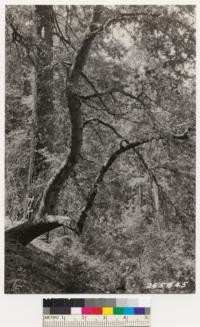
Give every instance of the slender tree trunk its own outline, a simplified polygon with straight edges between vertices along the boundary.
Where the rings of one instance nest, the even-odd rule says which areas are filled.
[[[141,217],[142,215],[142,187],[141,183],[138,187],[138,192],[136,196],[136,200],[135,203],[136,201],[135,205],[136,205],[135,213],[137,217]]]
[[[155,217],[158,230],[160,231],[161,227],[161,219],[160,206],[159,191],[158,186],[153,179],[152,184],[152,192],[154,204],[155,213]]]
[[[38,187],[37,192],[32,188],[38,179],[44,180],[49,165],[45,159],[45,154],[52,153],[53,151],[54,128],[53,123],[53,71],[51,67],[53,56],[53,23],[52,6],[39,5],[35,7],[35,22],[36,26],[35,31],[38,42],[36,50],[35,65],[32,77],[33,112],[32,119],[32,139],[30,159],[27,190],[27,198],[24,218],[33,219],[35,213],[38,208],[38,203],[41,191]]]
[[[33,176],[35,157],[35,135],[36,115],[36,101],[37,97],[36,84],[36,75],[35,66],[33,66],[32,69],[30,76],[31,91],[32,97],[32,112],[31,123],[32,121],[31,128],[31,133],[30,154],[29,162],[28,175],[27,186],[26,190],[26,194],[24,202],[24,208],[23,219],[28,219],[28,221],[31,216],[32,210],[32,203],[34,199],[32,196],[32,188]]]
[[[33,167],[33,180],[37,179],[41,172],[43,172],[49,167],[45,161],[45,156],[40,152],[42,151],[53,152],[54,128],[53,121],[53,71],[51,66],[53,59],[53,23],[52,6],[44,5],[38,5],[35,10],[36,22],[36,31],[38,42],[36,61],[36,85],[37,95],[36,99],[35,140],[35,155]]]

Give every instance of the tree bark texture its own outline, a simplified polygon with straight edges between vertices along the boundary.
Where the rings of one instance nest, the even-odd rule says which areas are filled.
[[[83,70],[85,64],[93,41],[99,30],[93,30],[94,24],[99,22],[102,10],[102,6],[95,6],[92,19],[81,45],[76,54],[73,65],[72,65],[66,87],[66,96],[67,98],[71,124],[71,144],[70,153],[67,159],[62,165],[58,171],[49,182],[44,192],[37,215],[36,219],[39,220],[46,214],[54,214],[57,202],[57,199],[60,191],[74,169],[78,161],[81,154],[82,140],[82,120],[81,103],[80,98],[78,92],[78,87],[79,79]]]
[[[34,128],[35,146],[35,151],[33,167],[33,180],[37,179],[40,173],[45,171],[48,167],[47,163],[45,161],[45,156],[40,152],[43,150],[52,153],[53,149],[54,134],[53,132],[54,128],[53,121],[53,71],[51,67],[53,59],[53,23],[52,6],[43,5],[39,5],[35,7],[36,25],[36,32],[38,43],[36,57],[36,100]]]
[[[5,236],[5,241],[10,240],[17,240],[15,241],[22,243],[20,244],[26,245],[39,236],[54,229],[62,226],[63,225],[56,221],[54,222],[37,222],[35,225],[32,221],[27,221],[23,223],[6,231]]]
[[[41,190],[39,188],[37,193],[32,187],[41,175],[45,176],[49,165],[46,160],[44,153],[48,154],[53,152],[54,135],[53,114],[54,110],[53,105],[53,71],[51,67],[53,56],[53,23],[52,6],[44,5],[35,6],[35,26],[36,24],[35,32],[37,39],[36,51],[32,76],[32,94],[33,98],[32,121],[32,132],[31,149],[27,189],[27,197],[24,218],[32,219],[38,209]]]

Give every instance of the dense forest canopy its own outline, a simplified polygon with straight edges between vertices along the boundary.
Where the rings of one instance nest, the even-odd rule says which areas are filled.
[[[6,15],[6,242],[28,245],[32,240],[36,251],[47,251],[54,257],[62,274],[66,271],[74,278],[80,275],[80,281],[74,288],[64,285],[64,292],[152,292],[147,287],[148,283],[172,282],[173,286],[154,287],[153,292],[194,292],[195,187],[195,6],[62,6],[38,5],[33,6],[7,6]],[[7,292],[16,292],[10,282],[17,278],[12,269],[7,269]],[[51,285],[42,290],[44,294],[52,291]],[[37,288],[27,292],[39,292]]]

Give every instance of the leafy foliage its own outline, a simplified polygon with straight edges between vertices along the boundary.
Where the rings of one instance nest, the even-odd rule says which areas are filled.
[[[27,250],[20,247],[9,249],[7,255],[6,292],[49,292],[53,293],[92,292],[144,293],[149,292],[194,292],[195,202],[195,30],[194,6],[109,6],[102,9],[101,23],[103,27],[93,42],[77,87],[82,111],[83,137],[82,154],[78,164],[60,192],[55,213],[69,216],[74,221],[78,221],[101,168],[112,154],[126,142],[134,142],[145,138],[150,141],[135,150],[130,150],[118,156],[97,187],[96,197],[87,218],[82,235],[78,238],[67,230],[60,228],[49,233],[48,260],[44,263],[45,277],[39,266],[43,262],[47,245],[43,240],[37,240]],[[6,45],[6,198],[6,214],[14,225],[23,219],[29,206],[28,201],[37,208],[46,184],[70,153],[71,126],[66,91],[70,69],[92,17],[93,6],[53,6],[53,59],[41,69],[40,74],[53,73],[48,85],[52,91],[53,110],[47,116],[54,129],[51,136],[51,152],[46,145],[39,149],[45,163],[45,169],[31,182],[31,198],[27,198],[34,125],[35,100],[33,71],[38,59],[38,50],[41,56],[42,41],[36,32],[37,23],[33,6],[7,6]],[[176,288],[149,290],[146,284],[159,282],[187,282],[187,288],[181,290]],[[15,290],[16,280],[30,279],[30,283]],[[55,285],[48,276],[51,272],[53,281],[55,277],[54,266],[60,271]],[[191,131],[184,140],[178,137],[189,127]],[[15,272],[16,265],[21,265],[25,273]],[[40,270],[30,277],[32,269]],[[29,259],[34,256],[32,267]],[[46,129],[46,119],[42,123]],[[39,251],[39,260],[35,256]]]

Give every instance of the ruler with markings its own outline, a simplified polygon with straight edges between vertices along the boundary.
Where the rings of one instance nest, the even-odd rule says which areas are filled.
[[[43,315],[43,327],[99,327],[127,327],[131,326],[138,327],[150,327],[150,315],[140,316],[118,316],[112,315],[108,316],[104,315],[91,315],[93,316],[85,315]]]

